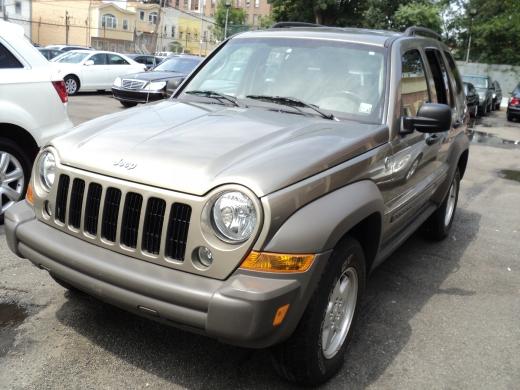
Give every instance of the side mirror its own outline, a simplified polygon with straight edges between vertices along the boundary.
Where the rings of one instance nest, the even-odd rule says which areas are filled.
[[[179,77],[181,78],[176,78],[168,81],[167,84],[167,95],[170,96],[174,93],[183,81],[184,81],[185,77]]]
[[[94,65],[94,61],[92,60],[87,60],[84,64],[84,66],[90,66]]]
[[[425,133],[435,133],[447,131],[451,128],[452,122],[452,112],[450,107],[446,104],[428,103],[424,103],[418,111],[417,116],[411,117],[401,117],[401,134],[409,134],[416,130],[417,131]]]

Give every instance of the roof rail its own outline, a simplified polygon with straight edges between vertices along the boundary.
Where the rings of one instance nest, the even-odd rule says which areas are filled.
[[[279,22],[272,25],[271,28],[282,28],[301,27],[323,27],[322,25],[310,23],[302,22]]]
[[[442,37],[436,32],[430,29],[424,27],[412,26],[406,29],[403,34],[405,36],[419,36],[428,37],[436,39],[440,41],[442,41]]]

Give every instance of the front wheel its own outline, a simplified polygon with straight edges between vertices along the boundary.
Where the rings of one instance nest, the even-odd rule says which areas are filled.
[[[317,385],[325,382],[343,367],[344,354],[352,336],[353,326],[357,316],[359,301],[365,286],[365,279],[366,275],[364,254],[361,246],[357,240],[347,237],[337,246],[327,264],[316,289],[301,320],[292,336],[282,344],[272,348],[272,357],[274,367],[279,374],[289,381],[304,385]]]
[[[3,222],[3,217],[7,209],[24,197],[30,175],[31,166],[32,166],[29,156],[15,143],[9,139],[0,138],[0,222]]]
[[[67,93],[70,96],[76,95],[78,93],[79,89],[79,83],[76,77],[69,75],[64,78],[64,81]]]
[[[435,241],[439,241],[447,237],[453,223],[454,218],[457,205],[461,178],[459,170],[457,168],[448,192],[444,200],[440,206],[429,218],[423,225],[423,231],[426,237]]]

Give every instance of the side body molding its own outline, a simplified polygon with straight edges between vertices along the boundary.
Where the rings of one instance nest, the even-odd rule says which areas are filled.
[[[376,184],[368,180],[363,180],[346,186],[317,199],[301,208],[285,221],[269,242],[265,244],[263,250],[267,252],[292,253],[320,253],[334,248],[337,242],[351,229],[370,215],[378,213],[381,217],[384,213],[384,201]],[[377,241],[373,244],[379,246],[380,236]]]

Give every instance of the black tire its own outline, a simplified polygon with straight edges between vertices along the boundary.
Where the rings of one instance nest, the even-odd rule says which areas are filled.
[[[77,95],[80,89],[80,84],[79,80],[76,76],[72,75],[69,75],[65,76],[64,81],[68,95],[71,96]]]
[[[62,287],[69,291],[73,293],[82,293],[81,290],[80,290],[66,282],[59,278],[54,275],[55,274],[50,273],[51,278],[58,284]]]
[[[426,238],[436,241],[439,241],[447,237],[452,226],[458,202],[458,198],[460,186],[460,171],[457,169],[447,194],[441,205],[439,207],[422,226],[422,231]],[[446,221],[448,209],[449,211],[448,205],[452,196],[454,196],[454,203],[450,218],[448,222]],[[453,195],[451,191],[454,185],[455,186]]]
[[[513,121],[513,116],[509,114],[507,114],[507,121]]]
[[[120,102],[124,107],[129,108],[134,107],[138,104],[134,102],[124,101],[120,101]]]
[[[501,106],[500,108],[500,106],[501,102],[497,102],[495,106],[495,110],[498,111],[500,111]]]
[[[364,254],[361,246],[358,241],[348,236],[339,243],[329,260],[317,287],[296,329],[290,338],[283,343],[271,348],[272,364],[279,375],[289,381],[308,386],[314,386],[325,382],[340,370],[343,364],[345,351],[351,339],[359,308],[359,302],[365,287],[366,270]],[[347,335],[337,353],[328,360],[324,355],[322,347],[322,328],[329,299],[336,284],[345,270],[354,268],[357,273],[358,281],[357,295],[354,312]]]
[[[10,139],[0,137],[0,154],[8,153],[18,161],[23,172],[23,186],[19,181],[18,183],[12,182],[6,185],[21,192],[19,200],[23,199],[25,195],[30,177],[31,173],[32,163],[34,156],[30,156],[22,150],[20,146]],[[11,162],[7,167],[6,173],[12,172],[14,169],[14,162]],[[1,194],[2,200],[1,204],[3,205],[7,204],[8,196]],[[4,218],[4,212],[0,208],[0,224],[3,224]],[[5,173],[0,171],[0,175]]]

